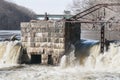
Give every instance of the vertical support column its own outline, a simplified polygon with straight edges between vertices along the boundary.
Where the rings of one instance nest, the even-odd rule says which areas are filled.
[[[104,7],[104,11],[102,12],[104,12],[103,16],[105,19],[106,13],[106,9]]]
[[[81,23],[79,23],[80,27],[80,41],[81,39]]]
[[[100,50],[101,48],[101,53],[104,53],[104,48],[105,36],[105,24],[103,23],[101,23],[101,45]]]

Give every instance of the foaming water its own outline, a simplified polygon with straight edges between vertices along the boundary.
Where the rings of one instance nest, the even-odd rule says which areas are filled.
[[[120,46],[116,46],[118,45],[114,43],[111,43],[109,47],[109,50],[104,52],[105,53],[98,53],[101,51],[97,49],[101,49],[99,48],[91,50],[90,55],[86,58],[85,63],[85,67],[88,67],[90,69],[98,70],[109,71],[118,71],[120,68],[119,69],[120,63],[120,57],[119,59],[120,55],[120,51],[118,50],[120,50]],[[89,67],[90,65],[92,67]],[[99,44],[98,46],[100,46]]]
[[[6,41],[4,42],[0,42],[0,65],[4,66],[2,65],[6,66],[4,65],[14,65],[20,63],[20,57],[22,54],[21,50],[22,52],[21,47],[21,45],[19,41]]]
[[[64,69],[62,68],[50,66],[46,66],[34,65],[24,65],[24,67],[20,68],[7,69],[10,71],[0,71],[0,75],[1,73],[0,78],[2,80],[10,80],[8,79],[14,80],[18,80],[16,79],[23,80],[120,80],[120,73],[116,72],[96,71],[85,71],[79,67],[65,68]]]
[[[105,71],[116,71],[120,70],[119,65],[120,67],[120,48],[119,43],[110,43],[109,49],[107,52],[106,49],[104,53],[100,53],[100,44],[97,42],[93,44],[83,42],[82,44],[83,45],[78,48],[79,49],[78,51],[73,49],[73,50],[70,54],[66,55],[65,54],[61,60],[61,67],[78,67],[85,71],[102,71],[100,70]],[[83,50],[85,45],[86,46],[88,45],[87,49],[86,47],[85,50],[84,52]]]
[[[120,80],[120,67],[119,69],[120,63],[120,47],[118,41],[116,44],[115,42],[111,43],[110,44],[108,51],[103,52],[105,53],[100,53],[100,46],[99,42],[96,42],[84,41],[80,43],[79,42],[74,45],[71,45],[70,52],[69,54],[64,55],[61,59],[61,61],[60,66],[52,66],[34,65],[21,65],[17,67],[8,68],[2,69],[0,69],[0,80],[10,80],[8,79],[14,80],[18,80],[16,79],[23,80]],[[22,53],[19,52],[21,51],[20,49],[21,47],[17,44],[20,42],[5,42],[0,44],[0,48],[2,48],[0,52],[1,52],[0,59],[2,64],[15,64],[19,62],[19,58]],[[9,58],[10,57],[12,58]],[[20,67],[21,66],[23,67]]]

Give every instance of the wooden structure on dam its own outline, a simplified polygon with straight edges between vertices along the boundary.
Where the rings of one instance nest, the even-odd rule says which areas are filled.
[[[108,38],[106,31],[108,32],[118,30],[120,30],[119,24],[120,18],[117,18],[118,16],[109,14],[112,12],[113,12],[117,13],[111,7],[115,6],[120,6],[120,4],[118,3],[112,3],[108,4],[99,4],[92,7],[84,11],[73,16],[67,20],[33,20],[29,22],[25,22],[21,23],[21,27],[22,39],[21,37],[23,47],[27,49],[27,53],[32,63],[50,64],[54,64],[56,65],[59,63],[60,57],[66,53],[69,49],[72,43],[74,45],[76,41],[80,41],[81,37],[81,30],[83,30],[88,26],[90,26],[86,29],[90,30],[88,29],[91,27],[92,30],[97,30],[98,33],[99,31],[99,39],[101,43],[101,53],[105,52],[104,51],[104,48],[105,38],[109,39]],[[93,14],[95,14],[95,16],[91,16],[91,12]],[[114,18],[112,17],[116,18],[115,20]],[[96,35],[95,33],[94,35]],[[112,41],[112,38],[111,39]]]

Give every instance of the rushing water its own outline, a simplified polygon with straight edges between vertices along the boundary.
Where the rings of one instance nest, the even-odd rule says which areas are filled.
[[[38,65],[30,65],[24,64],[18,65],[21,61],[22,51],[21,46],[21,42],[17,41],[10,41],[0,42],[0,80],[120,80],[120,67],[119,69],[120,63],[120,45],[119,41],[117,42],[111,42],[109,48],[107,52],[106,50],[106,48],[104,53],[100,53],[100,45],[98,41],[93,41],[83,40],[82,42],[78,41],[75,45],[71,45],[70,52],[69,54],[64,55],[61,59],[59,66],[50,66]]]
[[[0,67],[12,66],[15,65],[19,64],[21,60],[22,52],[21,43],[18,41],[3,41],[5,42],[0,42]]]
[[[60,79],[65,80],[120,80],[120,67],[119,69],[120,63],[120,54],[119,47],[120,49],[119,42],[114,43],[116,42],[110,44],[109,49],[108,51],[105,51],[105,53],[100,53],[100,46],[98,42],[92,42],[86,41],[80,42],[82,43],[78,45],[78,42],[75,46],[71,45],[71,51],[69,54],[65,55],[61,58],[61,62],[59,66],[52,66],[34,65],[28,65],[24,64],[18,65],[10,65],[8,64],[17,64],[19,61],[20,54],[22,54],[20,51],[20,47],[18,43],[21,43],[16,41],[12,42],[12,41],[10,42],[1,42],[1,50],[2,50],[0,54],[1,58],[1,64],[3,64],[8,65],[10,66],[0,68],[0,80],[62,80]],[[76,46],[77,46],[78,47],[76,51]],[[81,51],[83,53],[80,53]],[[83,57],[82,58],[82,59],[79,58]],[[86,51],[83,50],[85,49]],[[83,54],[84,51],[84,56]],[[87,46],[87,50],[86,48]],[[4,65],[0,65],[2,66]],[[79,51],[80,49],[80,52]]]

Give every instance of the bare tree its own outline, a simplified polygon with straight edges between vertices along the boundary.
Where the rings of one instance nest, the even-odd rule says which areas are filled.
[[[73,0],[73,2],[71,6],[71,11],[75,14],[80,12],[88,8],[97,4],[106,3],[120,3],[120,0]]]
[[[94,11],[87,15],[82,18],[79,19],[83,20],[98,21],[102,20],[109,21],[120,21],[120,14],[119,16],[120,12],[120,6],[110,6],[112,7],[108,6],[110,7],[104,8],[105,7],[96,10],[94,13]],[[73,0],[73,3],[71,7],[71,12],[73,12],[75,14],[82,12],[82,11],[91,7],[98,4],[107,3],[120,3],[120,0]],[[99,29],[99,24],[92,24],[94,25],[89,25],[86,27],[89,27],[93,26],[94,29]],[[115,24],[114,27],[116,26],[120,27],[119,26]],[[110,25],[112,26],[111,23]],[[87,25],[83,25],[85,26]]]
[[[73,2],[71,6],[70,5],[71,9],[71,12],[74,14],[76,14],[80,12],[85,9],[86,9],[86,5],[87,7],[86,2],[88,1],[80,0],[73,0]]]

